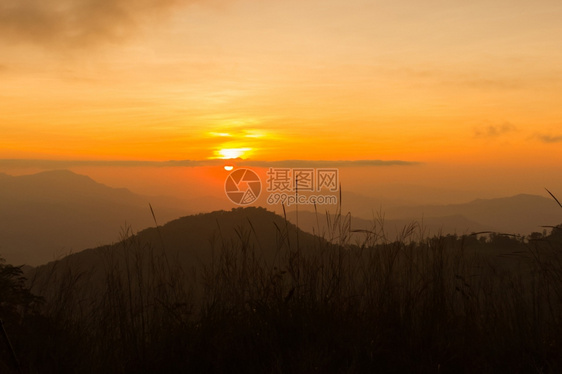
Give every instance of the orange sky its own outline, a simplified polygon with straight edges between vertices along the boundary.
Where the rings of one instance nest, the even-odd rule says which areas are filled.
[[[97,160],[204,160],[221,156],[221,149],[242,149],[241,157],[262,161],[287,160],[398,160],[420,163],[405,170],[403,166],[370,167],[360,172],[349,171],[347,185],[367,192],[371,183],[415,183],[478,191],[530,192],[540,193],[545,186],[562,191],[562,105],[562,4],[558,1],[438,1],[304,0],[262,1],[255,0],[99,1],[94,8],[85,0],[60,0],[56,9],[39,0],[6,0],[0,8],[0,159]],[[127,185],[111,171],[89,170],[109,184]],[[0,171],[11,172],[10,168],[0,162]]]

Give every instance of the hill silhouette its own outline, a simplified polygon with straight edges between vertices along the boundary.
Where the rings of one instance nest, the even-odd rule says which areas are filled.
[[[51,287],[57,287],[59,281],[63,281],[64,272],[69,271],[74,274],[88,273],[89,280],[100,280],[106,277],[108,261],[121,266],[129,266],[128,261],[134,261],[133,257],[152,258],[180,267],[187,272],[200,271],[203,267],[220,260],[217,256],[226,249],[237,251],[249,251],[256,260],[273,267],[287,249],[295,251],[300,248],[308,252],[326,242],[320,238],[300,230],[294,225],[275,213],[262,208],[249,207],[187,216],[173,220],[161,226],[144,229],[135,234],[125,230],[122,240],[116,243],[87,249],[37,267],[29,269],[26,274],[33,284]]]

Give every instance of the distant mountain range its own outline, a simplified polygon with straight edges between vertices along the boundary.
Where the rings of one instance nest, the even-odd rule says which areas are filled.
[[[200,198],[187,201],[171,198],[139,196],[126,189],[112,188],[96,182],[89,177],[62,170],[15,177],[0,173],[0,256],[15,265],[24,264],[35,266],[46,263],[69,253],[117,242],[123,229],[130,225],[133,233],[155,225],[148,203],[153,207],[159,224],[190,214],[231,207],[226,198],[222,201],[217,198]],[[552,198],[532,195],[518,195],[504,198],[477,200],[463,204],[437,205],[407,205],[398,201],[377,202],[374,198],[363,197],[352,193],[343,193],[344,216],[351,211],[349,230],[374,230],[392,240],[399,236],[403,229],[414,221],[419,224],[418,234],[427,235],[455,233],[460,234],[482,231],[491,231],[526,235],[536,231],[542,232],[542,226],[562,224],[562,210]],[[287,211],[287,219],[305,231],[329,239],[338,235],[336,218],[332,215],[326,215],[319,206],[318,213],[310,212],[310,206],[299,207],[298,222],[295,211]],[[206,233],[217,222],[206,222],[201,215],[178,222],[170,222],[171,226],[189,222],[189,227],[198,227],[197,232]]]
[[[44,172],[32,175],[12,176],[0,173],[0,255],[13,264],[38,265],[69,253],[117,241],[121,230],[128,226],[135,230],[155,225],[149,206],[151,204],[158,220],[162,223],[190,212],[170,199],[140,196],[122,188],[112,188],[96,182],[88,177],[64,170]]]
[[[296,211],[287,212],[287,219],[304,231],[312,233],[328,240],[337,242],[342,230],[348,230],[347,239],[351,244],[360,244],[364,239],[366,230],[376,235],[381,239],[390,241],[400,239],[404,230],[413,224],[415,228],[414,233],[416,238],[442,234],[469,234],[473,232],[494,231],[492,227],[469,220],[461,215],[456,215],[437,217],[427,217],[419,219],[413,218],[389,219],[384,216],[375,216],[369,220],[352,216],[329,213],[316,213],[308,211],[298,211],[298,221]]]
[[[385,213],[389,219],[404,218],[420,219],[424,217],[431,218],[444,218],[443,224],[450,223],[447,218],[456,215],[460,215],[470,221],[475,222],[493,231],[514,234],[528,234],[543,230],[542,226],[556,225],[562,223],[562,210],[553,198],[526,194],[520,194],[511,197],[488,199],[479,199],[463,204],[441,205],[431,205],[408,207],[396,207],[388,209]],[[457,226],[458,234],[462,227]]]
[[[511,234],[527,235],[533,232],[542,232],[545,226],[554,226],[562,223],[562,210],[555,200],[550,197],[544,197],[536,195],[522,194],[510,197],[489,199],[479,199],[463,204],[433,205],[401,205],[397,202],[387,202],[383,205],[368,197],[361,199],[360,195],[351,194],[343,195],[343,215],[351,213],[351,229],[383,229],[388,239],[392,239],[399,235],[404,227],[415,222],[426,235],[443,234],[468,234],[472,232],[489,231]],[[324,234],[330,236],[330,231],[334,231],[335,209],[330,210],[330,215],[318,207],[318,213],[311,212],[307,206],[299,209],[298,219],[299,227],[309,232]],[[296,211],[292,210],[287,213],[287,217],[292,223],[297,223]]]

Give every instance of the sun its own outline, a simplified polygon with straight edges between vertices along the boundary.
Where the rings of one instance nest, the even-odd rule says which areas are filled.
[[[218,156],[217,158],[222,159],[230,159],[243,158],[244,155],[250,151],[251,151],[251,148],[225,148],[219,150],[215,152]]]

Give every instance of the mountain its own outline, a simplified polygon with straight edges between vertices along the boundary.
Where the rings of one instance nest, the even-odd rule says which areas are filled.
[[[65,276],[73,274],[93,284],[104,280],[106,275],[114,268],[127,269],[141,268],[147,271],[146,277],[152,276],[150,269],[165,267],[165,273],[171,274],[180,266],[182,274],[197,270],[201,276],[201,265],[210,265],[214,262],[234,260],[223,249],[232,250],[239,253],[246,251],[252,259],[262,260],[273,266],[276,260],[281,260],[288,252],[295,251],[299,248],[303,251],[312,251],[320,245],[328,244],[324,240],[299,230],[284,218],[264,208],[249,207],[187,216],[170,221],[162,226],[147,228],[114,244],[91,248],[72,254],[60,259],[28,270],[25,275],[35,287],[55,287],[66,282]],[[50,293],[42,289],[35,289],[40,294]]]
[[[342,193],[342,208],[346,211],[350,211],[355,216],[366,218],[371,218],[373,211],[377,212],[382,209],[384,211],[391,207],[422,205],[431,205],[447,203],[461,203],[469,200],[468,196],[468,192],[444,188],[432,187],[410,184],[406,185],[398,184],[385,184],[375,186],[366,194],[343,190]]]
[[[558,205],[551,197],[523,194],[510,197],[490,199],[478,199],[464,204],[432,205],[401,205],[394,201],[378,202],[371,198],[363,198],[363,205],[359,204],[358,195],[348,194],[343,197],[342,207],[344,216],[350,214],[351,230],[374,230],[380,235],[384,232],[387,239],[393,240],[400,236],[404,228],[415,222],[425,235],[441,234],[464,234],[483,231],[492,231],[511,234],[527,235],[533,232],[543,232],[543,226],[553,226],[562,223],[562,211]],[[287,219],[296,224],[305,231],[328,238],[338,236],[336,206],[323,211],[323,207],[317,207],[318,213],[311,211],[309,206],[299,207],[298,220],[295,210],[287,211]]]
[[[468,219],[461,215],[454,215],[439,217],[426,217],[422,219],[406,218],[387,219],[384,215],[380,217],[376,216],[369,220],[350,215],[338,218],[338,215],[331,213],[316,213],[308,211],[298,211],[298,221],[296,211],[289,211],[286,218],[306,232],[312,233],[328,240],[333,240],[341,235],[340,228],[353,231],[348,236],[351,243],[362,242],[365,236],[364,230],[370,231],[391,241],[399,238],[403,233],[404,229],[415,223],[417,226],[414,232],[418,238],[422,236],[429,236],[441,234],[469,234],[473,232],[491,231],[492,227]]]
[[[189,211],[181,206],[183,205],[168,199],[143,197],[123,188],[112,188],[96,182],[89,177],[64,170],[56,170],[31,175],[15,176],[0,174],[0,255],[10,263],[19,264],[38,265],[70,252],[116,241],[122,229],[130,225],[135,231],[155,224],[149,206],[151,204],[158,220],[162,222],[184,215]]]
[[[385,216],[390,219],[426,219],[443,218],[455,215],[460,215],[471,221],[479,223],[490,230],[505,233],[524,235],[543,230],[541,226],[556,225],[562,223],[562,211],[553,198],[527,194],[520,194],[511,197],[488,199],[478,199],[465,204],[431,205],[392,207],[385,211]]]
[[[203,211],[224,209],[232,205],[225,199],[200,197],[189,200],[182,200],[171,198],[139,196],[124,188],[112,188],[96,182],[89,177],[62,170],[14,177],[0,172],[0,256],[15,265],[26,264],[34,266],[45,263],[63,255],[117,241],[123,229],[129,226],[135,231],[155,225],[149,206],[150,202],[159,224],[182,216]],[[383,225],[387,239],[395,239],[407,225],[414,221],[422,226],[424,234],[451,233],[463,234],[475,231],[494,231],[517,234],[528,234],[535,231],[542,231],[543,225],[556,225],[562,222],[562,211],[552,198],[532,195],[523,195],[494,199],[481,199],[462,204],[436,205],[414,205],[405,201],[370,198],[345,191],[341,207],[344,213],[351,212],[351,229],[372,229],[375,221],[379,230]],[[333,228],[328,227],[324,212],[318,215],[309,210],[312,206],[299,206],[299,227],[307,232],[328,235]],[[296,224],[296,217],[288,213],[288,219]],[[378,216],[379,211],[384,220],[384,226]],[[280,211],[280,206],[274,206],[275,210]],[[338,207],[332,206],[332,213]]]

